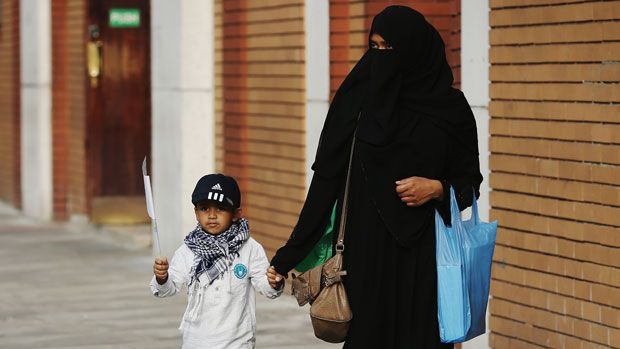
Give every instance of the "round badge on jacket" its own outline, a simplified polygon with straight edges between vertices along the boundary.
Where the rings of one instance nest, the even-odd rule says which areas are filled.
[[[236,264],[234,267],[233,272],[234,270],[234,275],[239,279],[240,279],[244,278],[247,274],[247,268],[245,265],[241,264]]]

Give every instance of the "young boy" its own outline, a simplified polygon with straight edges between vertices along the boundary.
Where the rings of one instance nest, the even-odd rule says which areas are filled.
[[[262,246],[249,235],[248,221],[241,217],[239,188],[234,178],[218,174],[211,174],[203,177],[197,183],[192,195],[192,201],[198,223],[197,227],[185,237],[184,244],[176,250],[169,266],[166,257],[156,259],[153,268],[155,274],[150,284],[153,294],[158,297],[172,296],[179,292],[184,284],[188,286],[188,303],[180,327],[183,333],[183,349],[200,348],[254,348],[256,326],[255,309],[255,294],[251,287],[269,298],[277,298],[282,292],[282,284],[270,286],[266,274],[269,264]]]

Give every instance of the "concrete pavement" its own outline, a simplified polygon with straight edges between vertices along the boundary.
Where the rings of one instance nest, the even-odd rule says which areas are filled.
[[[0,348],[14,349],[57,348],[109,349],[116,348],[180,348],[180,335],[177,329],[186,301],[184,295],[159,300],[151,295],[148,286],[151,275],[152,259],[148,250],[116,243],[108,237],[85,225],[49,223],[36,223],[21,216],[0,203]],[[257,348],[338,348],[342,346],[324,343],[314,337],[308,316],[308,308],[299,308],[291,295],[284,295],[276,300],[269,300],[259,295],[257,299]]]

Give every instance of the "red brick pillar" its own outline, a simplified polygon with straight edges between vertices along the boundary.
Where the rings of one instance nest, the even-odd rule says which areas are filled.
[[[332,98],[338,88],[350,70],[349,53],[351,27],[350,29],[349,9],[350,5],[348,0],[331,0],[330,3],[330,82],[330,95]]]
[[[18,208],[21,206],[20,136],[20,59],[19,10],[19,0],[0,0],[0,125],[0,200],[8,202]]]
[[[51,4],[52,26],[52,129],[53,217],[57,220],[66,220],[73,213],[86,213],[85,156],[85,117],[86,112],[85,101],[84,58],[86,7],[86,0],[53,0]]]
[[[69,214],[67,206],[68,192],[68,143],[70,135],[69,131],[67,74],[66,59],[69,54],[67,38],[67,0],[60,0],[51,2],[52,24],[52,136],[53,210],[53,217],[57,220],[66,220]]]
[[[242,193],[242,197],[246,197],[247,189],[247,168],[248,162],[247,157],[248,151],[247,138],[247,104],[248,98],[247,75],[247,27],[246,0],[234,0],[232,1],[223,1],[223,11],[222,15],[223,29],[223,38],[222,42],[223,52],[223,116],[223,128],[224,172],[236,178]]]

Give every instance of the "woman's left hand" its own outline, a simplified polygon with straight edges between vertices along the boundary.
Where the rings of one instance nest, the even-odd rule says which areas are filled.
[[[439,199],[443,197],[443,187],[440,181],[426,178],[413,176],[397,181],[396,182],[396,191],[400,198],[407,206],[411,206],[413,207],[422,205],[433,199]]]
[[[272,288],[277,290],[281,288],[283,284],[286,277],[286,276],[281,275],[277,272],[273,266],[270,266],[267,272],[268,281],[270,285]]]

